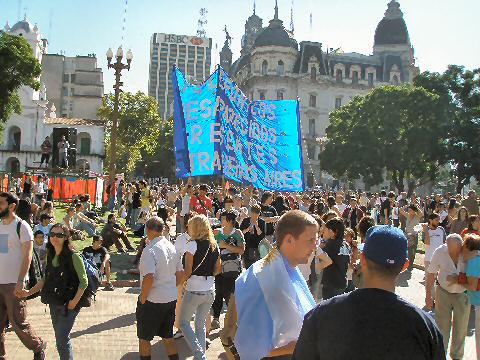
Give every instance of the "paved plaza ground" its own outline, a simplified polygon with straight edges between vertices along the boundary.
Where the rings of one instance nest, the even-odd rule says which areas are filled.
[[[121,288],[111,292],[99,291],[95,304],[90,308],[81,310],[72,333],[75,360],[116,360],[139,359],[135,322],[135,309],[137,297],[139,292],[139,288]],[[36,330],[48,342],[47,353],[47,359],[58,359],[48,308],[36,299],[29,302],[28,312],[28,318]],[[404,273],[399,280],[397,290],[398,294],[419,306],[423,306],[424,301],[423,272],[415,269],[411,275]],[[32,359],[32,354],[25,349],[13,332],[8,332],[6,346],[8,359],[15,360]],[[218,334],[218,330],[211,333],[212,343],[207,353],[207,359],[226,359]],[[475,360],[475,346],[473,313],[472,311],[464,360]],[[163,351],[163,345],[155,338],[152,359],[167,359]],[[180,353],[180,359],[192,359],[191,353],[183,339],[177,341]]]

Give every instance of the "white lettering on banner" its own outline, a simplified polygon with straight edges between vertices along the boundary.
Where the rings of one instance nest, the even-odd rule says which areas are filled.
[[[191,136],[191,140],[190,144],[194,145],[196,139],[200,145],[201,144],[202,144],[200,137],[202,135],[203,131],[201,125],[192,125],[191,128],[191,132],[192,132]]]
[[[188,102],[186,106],[187,120],[197,120],[198,118],[198,116],[193,117],[192,114],[194,111],[195,113],[199,110],[197,109],[192,109],[192,106],[198,104],[198,101],[190,101],[192,102]]]
[[[220,123],[211,123],[210,130],[210,142],[213,143],[220,143],[221,141],[221,132],[216,130],[217,126],[219,129],[221,125]]]
[[[209,153],[207,152],[201,152],[196,155],[198,155],[199,167],[199,171],[203,171],[204,166],[206,170],[210,170],[209,165],[208,167],[207,163],[210,159]]]
[[[209,119],[212,115],[212,109],[211,104],[212,104],[211,100],[207,99],[205,99],[200,102],[200,108],[201,114],[200,116],[206,119]]]
[[[212,170],[216,170],[214,169],[217,168],[217,170],[221,170],[222,168],[221,160],[218,151],[214,151],[214,157],[212,165]]]
[[[282,187],[290,189],[293,189],[301,186],[302,181],[301,178],[301,172],[297,170],[293,171],[294,172],[288,171],[271,171],[265,168],[265,182],[268,186],[275,187]]]

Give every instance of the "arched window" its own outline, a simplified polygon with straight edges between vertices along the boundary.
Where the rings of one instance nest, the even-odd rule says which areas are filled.
[[[278,60],[277,69],[277,75],[279,76],[283,76],[284,74],[284,64],[282,60],[280,60],[279,62]]]
[[[312,67],[311,70],[311,74],[310,72],[311,78],[311,80],[316,80],[316,74],[317,72],[315,67]]]
[[[394,75],[392,79],[393,86],[394,85],[399,85],[399,80],[397,75]]]
[[[8,141],[9,148],[13,151],[20,151],[21,139],[21,132],[20,128],[16,126],[12,126],[9,130]]]
[[[85,132],[82,132],[77,135],[77,137],[78,155],[90,155],[91,153],[91,139],[90,134],[89,134]]]
[[[20,172],[20,163],[18,159],[14,157],[10,157],[6,162],[5,170],[12,174],[15,174]]]
[[[268,63],[265,59],[262,63],[261,72],[262,75],[267,75],[268,69]]]

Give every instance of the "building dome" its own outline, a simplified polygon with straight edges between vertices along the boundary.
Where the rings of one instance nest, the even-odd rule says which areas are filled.
[[[379,23],[375,32],[374,45],[392,45],[401,44],[410,45],[410,41],[407,26],[403,18],[403,14],[400,8],[400,4],[396,0],[392,0],[388,5],[388,8],[383,19]]]
[[[262,31],[261,31],[255,40],[254,45],[255,48],[263,46],[274,46],[291,47],[298,50],[298,46],[297,41],[293,38],[293,34],[289,32],[283,27],[275,27],[269,26]]]
[[[293,38],[293,33],[286,30],[278,16],[278,6],[276,3],[275,10],[275,14],[274,19],[271,20],[268,27],[260,31],[254,42],[254,48],[265,46],[274,46],[291,47],[298,51],[298,46],[297,41]]]
[[[14,25],[11,27],[10,32],[14,32],[19,30],[23,30],[27,33],[32,32],[34,32],[34,26],[26,20],[26,18],[23,20],[18,22]]]

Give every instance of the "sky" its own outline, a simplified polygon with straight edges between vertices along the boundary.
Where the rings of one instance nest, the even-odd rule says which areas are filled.
[[[112,70],[107,68],[105,53],[110,46],[114,51],[121,43],[124,49],[131,48],[134,55],[131,70],[122,77],[125,91],[147,91],[148,84],[150,37],[155,32],[162,32],[187,35],[195,35],[198,27],[199,9],[204,8],[208,9],[206,30],[207,36],[213,38],[212,65],[218,64],[219,58],[215,46],[220,50],[225,39],[223,29],[226,24],[231,37],[234,59],[238,58],[245,21],[253,12],[253,0],[73,0],[0,0],[0,29],[8,21],[11,26],[26,15],[31,24],[37,24],[43,36],[49,40],[49,53],[63,53],[67,56],[97,54],[98,66],[103,69],[105,93],[111,92],[114,80]],[[468,68],[480,68],[480,40],[478,42],[480,5],[480,0],[399,0],[409,31],[410,36],[421,71],[444,71],[449,64],[463,65]],[[307,40],[321,42],[324,48],[342,48],[345,52],[372,53],[374,34],[377,24],[381,20],[390,0],[293,0],[294,35],[297,41]],[[256,13],[263,19],[264,27],[273,18],[275,0],[256,0]],[[292,0],[278,0],[279,14],[286,27],[290,28]]]

